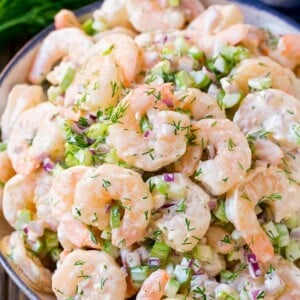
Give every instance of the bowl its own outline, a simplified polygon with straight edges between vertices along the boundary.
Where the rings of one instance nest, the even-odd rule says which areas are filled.
[[[46,36],[54,29],[53,24],[39,33],[24,46],[14,57],[5,68],[0,75],[0,116],[3,111],[6,104],[6,100],[9,92],[15,84],[26,82],[26,74],[28,74],[31,62],[37,50],[39,45]],[[203,0],[202,2],[207,6],[213,4],[225,4],[229,2],[232,2],[238,5],[244,14],[246,23],[250,23],[259,27],[267,27],[273,32],[278,34],[291,33],[300,33],[300,25],[294,21],[259,3],[254,5],[252,1],[247,1],[243,0],[239,1],[213,0]],[[27,297],[31,300],[53,300],[56,298],[52,295],[47,295],[30,288],[26,283],[26,278],[23,278],[22,275],[15,266],[11,265],[3,253],[0,253],[0,262],[2,266],[11,278]],[[76,15],[82,19],[87,18],[91,13],[91,12],[100,7],[102,1],[99,1],[82,8],[76,12]],[[12,230],[6,222],[0,211],[0,239],[11,232]]]

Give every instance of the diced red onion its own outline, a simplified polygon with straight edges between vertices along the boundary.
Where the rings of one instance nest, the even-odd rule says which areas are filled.
[[[176,205],[177,204],[170,202],[172,203],[167,203],[162,206],[161,209],[167,209]]]
[[[45,158],[43,162],[43,166],[42,164],[43,169],[47,172],[51,172],[55,166],[55,164],[51,159],[47,158]]]
[[[89,145],[92,145],[95,141],[95,139],[89,138],[87,138],[87,141]]]
[[[23,228],[24,233],[27,235],[29,231],[28,227],[27,226]]]
[[[93,115],[94,114],[89,114],[88,117],[88,123],[91,123],[89,122],[90,120],[92,124],[93,123],[97,120],[97,116]]]
[[[290,234],[290,238],[293,240],[299,240],[300,242],[300,227],[299,227],[292,229]]]
[[[199,268],[198,270],[194,271],[194,275],[201,275],[205,274],[205,273],[203,268]]]
[[[254,278],[260,277],[262,274],[261,270],[257,261],[257,259],[254,253],[248,253],[247,252],[246,257],[248,263],[248,267],[250,275]]]
[[[108,204],[107,205],[106,204],[104,209],[105,213],[109,213],[111,209],[112,205]]]
[[[168,98],[164,99],[161,101],[169,107],[173,107],[173,100]]]
[[[209,201],[208,205],[210,210],[214,210],[216,208],[217,204],[217,199],[213,198]]]
[[[81,126],[77,123],[73,123],[71,126],[72,131],[77,134],[82,134],[84,132],[86,128]]]
[[[256,300],[259,295],[264,291],[262,290],[255,290],[251,292],[252,300]]]
[[[146,132],[145,130],[144,137],[148,137],[150,133],[151,132],[147,130]]]
[[[142,261],[147,261],[150,255],[149,251],[144,247],[140,247],[137,249],[136,250],[139,254],[140,256]]]
[[[163,176],[165,182],[174,182],[175,178],[174,174],[170,173],[164,173]]]
[[[150,257],[148,260],[148,264],[149,266],[158,267],[161,265],[161,262],[159,258],[155,257]]]

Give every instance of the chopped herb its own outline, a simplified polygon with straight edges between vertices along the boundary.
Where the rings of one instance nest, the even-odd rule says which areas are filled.
[[[107,49],[102,52],[103,57],[104,56],[110,54],[114,48],[114,44],[112,44],[112,45],[107,48]]]
[[[196,177],[200,176],[203,172],[203,171],[200,167],[195,173],[194,177]]]
[[[84,274],[82,270],[81,271],[80,275],[77,276],[77,278],[84,278],[82,279],[86,280],[91,278],[91,275],[88,275]]]
[[[104,286],[106,282],[108,279],[109,278],[101,278],[100,283],[100,290],[103,290],[104,288]]]
[[[281,194],[277,193],[272,193],[271,195],[267,196],[263,196],[259,201],[259,202],[266,201],[281,201],[283,197]]]
[[[148,221],[148,219],[149,211],[144,211],[144,213],[146,221]]]
[[[229,235],[225,235],[225,237],[220,241],[227,244],[230,244],[232,240],[230,236]]]
[[[259,291],[261,292],[257,295],[256,299],[264,299],[266,294],[265,291],[261,290],[263,291]]]
[[[125,113],[129,106],[129,103],[127,102],[122,102],[114,109],[113,110],[110,116],[110,119],[112,123],[119,123],[119,121],[125,114]]]
[[[182,200],[176,205],[176,212],[181,212],[185,213],[186,209],[186,207],[187,207],[185,203],[186,199]]]
[[[195,229],[195,227],[192,227],[191,229],[190,224],[190,220],[186,218],[185,219],[185,223],[188,231],[196,230]]]
[[[146,151],[147,152],[142,153],[142,155],[147,155],[148,153],[153,161],[154,159],[154,155],[153,157],[154,149],[155,148],[151,148]]]
[[[103,179],[102,180],[102,187],[107,191],[109,186],[111,186],[111,182],[107,180]]]
[[[228,143],[228,149],[229,151],[233,151],[233,150],[236,145],[231,138],[229,138]]]
[[[110,82],[111,87],[112,91],[111,97],[114,98],[114,97],[117,93],[119,89],[118,84],[115,82]]]
[[[82,260],[79,260],[75,262],[74,265],[77,266],[81,266],[85,264],[86,263]]]

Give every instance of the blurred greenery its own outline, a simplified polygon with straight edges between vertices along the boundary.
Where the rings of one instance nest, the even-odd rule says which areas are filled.
[[[77,9],[96,0],[61,0],[57,1],[51,0],[0,0],[0,44],[2,47],[5,43],[14,42],[21,37],[22,40],[27,39],[51,23],[56,12],[63,8],[67,8],[72,10]]]

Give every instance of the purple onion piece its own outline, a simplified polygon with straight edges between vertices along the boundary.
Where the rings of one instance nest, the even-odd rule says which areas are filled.
[[[161,265],[161,262],[159,258],[155,257],[150,257],[148,260],[148,264],[149,266],[158,267]]]
[[[213,198],[213,199],[210,200],[208,204],[210,210],[214,210],[217,206],[217,200]]]
[[[290,238],[293,240],[297,240],[300,241],[300,227],[299,227],[292,229],[290,234]]]
[[[174,182],[175,178],[174,174],[170,173],[164,173],[163,176],[164,181],[167,182]]]
[[[112,205],[108,204],[107,204],[104,209],[105,213],[109,213],[111,209]]]
[[[251,292],[252,300],[256,300],[259,295],[264,291],[262,290],[255,290]]]
[[[148,137],[150,133],[151,132],[147,130],[146,132],[145,130],[144,137]]]
[[[165,98],[167,99],[163,99],[162,102],[169,107],[173,107],[173,100],[171,99]]]
[[[50,159],[49,158],[45,158],[43,162],[43,166],[42,164],[43,169],[47,172],[51,172],[54,168],[55,167],[55,163]]]
[[[161,208],[162,209],[167,209],[176,205],[175,203],[168,203],[164,204]]]
[[[92,145],[95,141],[95,139],[89,138],[87,138],[87,141],[89,145]]]
[[[256,278],[261,276],[262,274],[262,272],[259,265],[256,257],[255,254],[251,253],[247,253],[246,256],[246,257],[248,264],[249,274],[250,272],[251,277]]]
[[[202,269],[204,268],[199,268],[198,270],[194,271],[194,275],[201,275],[205,274],[204,270]]]

